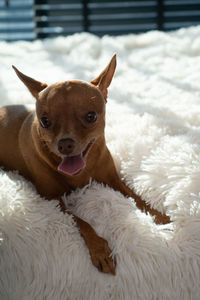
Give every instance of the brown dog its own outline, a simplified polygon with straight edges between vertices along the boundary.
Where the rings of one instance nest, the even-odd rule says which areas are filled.
[[[36,99],[36,111],[29,111],[21,105],[2,107],[0,111],[0,164],[10,170],[15,170],[33,182],[40,194],[48,199],[59,199],[62,210],[67,211],[61,198],[64,193],[69,193],[76,188],[85,186],[92,179],[108,185],[123,194],[134,198],[138,207],[156,216],[155,221],[159,223],[169,223],[169,218],[156,210],[152,209],[121,182],[116,171],[113,160],[105,142],[104,132],[105,122],[105,105],[107,97],[107,89],[111,82],[116,66],[116,56],[114,55],[109,64],[101,74],[89,83],[78,81],[70,81],[60,82],[47,87],[47,84],[35,80],[25,75],[14,68],[18,76]],[[106,241],[97,235],[90,225],[76,216],[74,216],[80,231],[89,249],[93,264],[102,272],[115,274],[115,264],[110,256],[111,252]]]

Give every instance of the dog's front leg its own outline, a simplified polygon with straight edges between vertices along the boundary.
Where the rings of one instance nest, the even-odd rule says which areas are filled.
[[[151,208],[149,204],[148,204],[137,195],[123,183],[120,179],[118,175],[112,158],[109,151],[107,150],[104,155],[102,160],[101,160],[97,169],[98,171],[95,175],[93,179],[94,179],[99,182],[108,185],[115,190],[120,192],[125,196],[131,197],[135,199],[136,205],[139,209],[143,211],[148,212],[153,216],[155,216],[155,223],[158,224],[165,224],[170,223],[170,218],[155,209]]]
[[[112,176],[112,181],[109,183],[107,184],[110,186],[114,189],[120,191],[123,195],[128,196],[134,198],[137,207],[141,210],[147,212],[145,213],[149,212],[152,216],[155,216],[155,223],[158,224],[166,224],[170,223],[170,219],[168,215],[163,214],[157,210],[150,207],[150,205],[148,204],[137,195],[123,183],[120,179],[116,173],[115,176]]]
[[[76,222],[82,236],[89,250],[93,265],[100,271],[105,273],[109,273],[113,275],[115,275],[115,263],[111,257],[111,251],[106,240],[99,236],[97,234],[93,228],[86,222],[66,209],[66,207],[62,199],[60,199],[60,207],[62,212],[65,213],[71,214]]]

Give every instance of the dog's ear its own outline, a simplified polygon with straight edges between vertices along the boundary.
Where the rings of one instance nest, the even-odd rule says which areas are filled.
[[[116,54],[114,54],[110,62],[106,68],[101,72],[99,76],[91,81],[91,85],[92,84],[98,87],[102,92],[106,101],[107,97],[108,91],[108,88],[112,80],[116,67]]]
[[[20,79],[26,86],[34,97],[37,99],[40,92],[47,87],[47,84],[37,81],[34,79],[25,75],[18,70],[15,66],[12,66],[15,71],[17,75]]]

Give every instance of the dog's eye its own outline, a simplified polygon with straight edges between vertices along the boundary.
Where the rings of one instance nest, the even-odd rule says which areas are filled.
[[[96,112],[88,112],[85,117],[85,118],[88,123],[92,123],[96,122],[97,118],[97,116]]]
[[[40,120],[40,124],[43,128],[47,128],[51,125],[51,121],[46,117],[42,117]]]

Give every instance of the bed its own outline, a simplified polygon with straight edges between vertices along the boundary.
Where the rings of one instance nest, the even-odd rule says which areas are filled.
[[[110,150],[114,158],[119,175],[123,181],[153,207],[169,215],[172,222],[166,225],[155,225],[152,217],[138,210],[133,199],[127,198],[108,187],[92,181],[84,189],[77,190],[64,199],[72,211],[91,224],[98,234],[107,239],[117,262],[116,276],[99,273],[91,262],[88,250],[71,216],[62,214],[57,207],[58,201],[44,201],[36,191],[34,186],[19,175],[16,171],[10,172],[0,169],[0,300],[21,299],[125,300],[169,300],[186,299],[199,300],[200,294],[200,108],[200,25],[167,33],[155,31],[137,35],[133,34],[115,37],[107,36],[100,38],[88,33],[81,33],[70,36],[31,42],[20,41],[12,43],[0,42],[0,62],[1,66],[0,85],[0,105],[21,104],[34,105],[34,100],[13,72],[11,65],[18,67],[24,73],[38,80],[49,83],[71,79],[91,80],[106,66],[115,51],[117,55],[117,70],[109,90],[106,117],[106,139]]]

